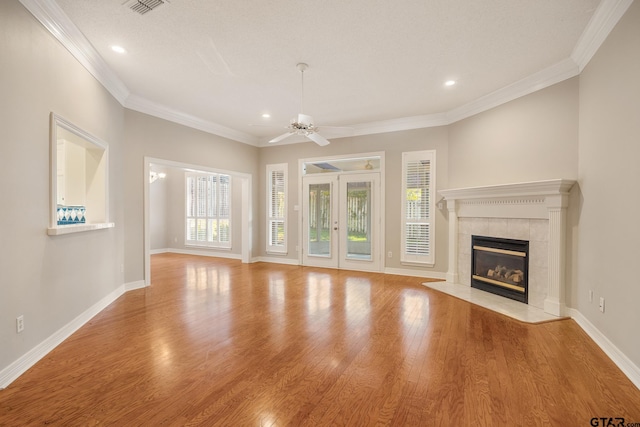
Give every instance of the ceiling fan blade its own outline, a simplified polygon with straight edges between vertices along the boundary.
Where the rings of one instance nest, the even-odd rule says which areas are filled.
[[[316,133],[311,133],[305,136],[307,136],[307,137],[321,146],[325,146],[330,144],[330,142],[326,139],[320,135]]]
[[[293,135],[295,133],[290,132],[286,132],[288,133],[283,134],[272,139],[267,142],[271,143],[275,143],[285,139],[286,138]]]

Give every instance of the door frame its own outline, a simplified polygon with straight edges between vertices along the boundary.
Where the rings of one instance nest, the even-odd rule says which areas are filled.
[[[250,174],[198,165],[144,156],[143,173],[143,226],[144,252],[143,256],[144,272],[144,276],[143,280],[146,286],[150,286],[151,282],[151,278],[150,219],[150,187],[149,176],[152,164],[180,169],[191,169],[201,171],[216,173],[222,173],[230,175],[234,183],[239,181],[241,189],[241,197],[242,203],[241,210],[241,263],[250,263],[252,258],[252,223],[251,219],[252,215],[252,198],[251,194],[252,188],[252,177]]]
[[[294,210],[297,211],[298,223],[298,238],[297,240],[298,264],[303,266],[303,256],[302,249],[304,244],[303,237],[303,229],[304,225],[302,219],[303,209],[302,204],[304,195],[303,190],[304,163],[353,159],[372,157],[380,157],[380,167],[378,171],[380,174],[380,201],[379,224],[379,241],[380,249],[378,253],[379,272],[384,272],[385,266],[386,240],[386,219],[385,186],[386,182],[385,175],[385,151],[378,152],[357,153],[351,154],[298,159],[298,205],[294,205]],[[364,170],[362,173],[370,173],[375,171]],[[359,173],[357,171],[348,173]]]

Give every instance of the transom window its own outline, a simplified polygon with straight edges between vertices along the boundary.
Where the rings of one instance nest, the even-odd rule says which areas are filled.
[[[231,176],[223,174],[188,172],[186,176],[186,244],[191,245],[227,248],[231,248]]]

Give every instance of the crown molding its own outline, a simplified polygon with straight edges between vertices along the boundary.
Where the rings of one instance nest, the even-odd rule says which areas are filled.
[[[477,99],[471,102],[449,111],[446,115],[448,124],[450,124],[469,117],[491,109],[516,99],[540,90],[573,77],[579,74],[579,69],[576,63],[569,58],[520,80]]]
[[[633,0],[602,0],[593,15],[590,21],[582,34],[571,55],[572,60],[579,66],[580,73],[584,69],[618,22],[633,2]]]
[[[353,126],[353,136],[392,132],[431,127],[443,126],[449,124],[446,113],[436,113],[438,114],[423,115],[380,121],[366,123]]]
[[[353,130],[349,135],[341,135],[336,138],[348,136],[357,136],[400,131],[449,125],[461,120],[491,109],[521,97],[563,81],[579,74],[578,65],[570,58],[569,58],[518,81],[445,113],[417,116],[360,124],[351,126]],[[278,145],[290,144],[308,141],[302,137],[294,138],[293,137]],[[267,146],[267,140],[261,140],[260,146]]]
[[[126,108],[147,114],[212,134],[254,146],[259,146],[259,138],[253,136],[237,130],[181,112],[160,104],[154,103],[146,99],[136,95],[130,95],[126,100],[124,104]]]
[[[323,134],[322,127],[320,124],[318,132],[330,140],[349,137],[401,131],[442,126],[449,124],[444,113],[437,114],[416,116],[372,122],[348,126],[348,129],[344,131],[331,131],[331,135]],[[286,145],[310,141],[302,136],[292,136],[276,144],[268,144],[269,137],[261,139],[259,146],[263,147],[267,146]]]
[[[20,0],[21,4],[77,59],[112,95],[117,100],[122,104],[129,95],[130,91],[109,67],[99,54],[82,33],[61,9],[54,0]]]
[[[586,65],[634,0],[602,0],[580,38],[570,57],[560,62],[518,81],[447,112],[351,125],[353,131],[331,137],[333,139],[351,136],[358,136],[448,125],[498,106],[578,75]],[[63,45],[121,104],[127,108],[250,145],[260,147],[268,146],[268,139],[258,137],[160,105],[132,93],[107,65],[92,45],[60,8],[54,0],[20,0],[24,7],[32,13]],[[279,145],[307,142],[305,137],[292,137]]]
[[[353,136],[390,132],[449,125],[463,119],[480,113],[565,80],[575,76],[579,74],[578,66],[569,58],[518,81],[468,103],[444,113],[418,116],[361,124],[353,126]]]

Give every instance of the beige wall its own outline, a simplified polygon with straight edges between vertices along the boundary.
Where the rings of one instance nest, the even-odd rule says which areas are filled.
[[[447,221],[443,212],[436,210],[436,262],[434,268],[420,268],[400,264],[400,224],[401,154],[406,151],[427,150],[436,149],[437,175],[437,189],[448,189],[448,152],[446,127],[422,129],[337,139],[333,140],[329,146],[321,147],[312,142],[269,147],[260,149],[259,222],[261,228],[259,248],[259,254],[266,256],[266,164],[289,163],[288,212],[288,250],[287,259],[298,260],[298,255],[295,248],[298,244],[298,212],[293,210],[294,205],[303,206],[298,194],[298,181],[300,177],[298,166],[298,159],[363,153],[385,151],[386,172],[386,187],[385,215],[386,240],[384,253],[393,252],[393,258],[384,257],[386,268],[401,268],[444,273],[447,269]]]
[[[449,126],[449,182],[452,188],[457,188],[534,181],[559,178],[576,179],[578,175],[578,109],[578,78],[573,78],[453,124]]]
[[[148,157],[187,164],[251,175],[252,179],[253,205],[252,218],[258,217],[258,195],[256,174],[258,169],[258,148],[190,128],[128,109],[125,112],[125,135],[124,174],[127,184],[125,188],[126,219],[125,226],[125,282],[132,282],[144,279],[144,202],[143,198],[144,178],[144,158]],[[253,246],[252,253],[256,254],[259,228],[253,226]],[[239,182],[234,179],[234,187],[239,187]]]
[[[577,294],[571,303],[638,366],[640,366],[640,340],[637,335],[640,322],[640,285],[634,268],[640,258],[640,165],[640,3],[634,2],[580,76],[580,113],[579,180],[581,191],[577,251],[578,271],[574,286]],[[598,312],[598,299],[605,296],[605,314]],[[594,303],[588,300],[588,290],[594,290]]]
[[[123,283],[120,267],[124,259],[123,243],[124,231],[123,182],[122,174],[124,110],[118,103],[17,0],[0,1],[0,114],[3,119],[3,140],[0,146],[0,193],[2,200],[0,219],[2,242],[0,249],[0,371],[56,332]],[[52,111],[109,144],[111,157],[110,170],[110,219],[117,225],[112,229],[48,237],[49,208],[49,115]],[[15,324],[18,315],[24,315],[25,331],[16,335]]]

